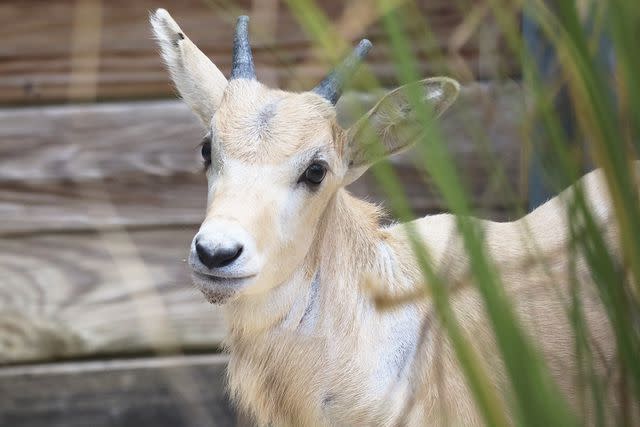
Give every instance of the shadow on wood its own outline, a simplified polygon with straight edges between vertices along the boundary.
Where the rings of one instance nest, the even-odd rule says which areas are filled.
[[[162,427],[191,426],[233,426],[238,424],[225,392],[225,372],[227,357],[220,355],[182,356],[106,361],[64,363],[5,368],[0,371],[0,425],[15,427],[34,427],[38,426],[57,427],[102,427],[113,426],[126,427],[153,426]]]

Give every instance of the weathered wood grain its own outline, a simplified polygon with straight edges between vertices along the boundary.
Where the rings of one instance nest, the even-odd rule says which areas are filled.
[[[205,193],[204,175],[199,172],[198,145],[202,137],[202,131],[190,112],[177,101],[155,102],[3,110],[0,115],[0,214],[4,219],[1,232],[29,232],[67,230],[87,230],[120,226],[145,226],[175,224],[195,224],[201,220],[204,211]],[[100,212],[104,205],[114,208],[113,214],[105,215]]]
[[[227,73],[230,67],[233,23],[239,13],[251,13],[253,49],[259,76],[264,76],[268,82],[284,88],[307,89],[327,72],[330,62],[320,50],[314,48],[309,36],[285,2],[280,2],[276,12],[247,0],[233,2],[190,0],[85,1],[59,0],[41,1],[6,0],[0,3],[0,36],[3,42],[0,48],[0,104],[33,103],[48,103],[72,100],[117,99],[170,96],[173,92],[150,34],[147,21],[149,11],[161,6],[171,11],[191,38]],[[518,58],[510,54],[492,19],[464,20],[473,11],[483,10],[484,0],[452,1],[440,0],[419,0],[417,10],[408,14],[414,21],[406,21],[406,29],[414,43],[411,47],[423,76],[444,72],[465,79],[494,77],[498,74],[512,76],[519,74]],[[333,31],[351,42],[366,35],[376,46],[366,62],[383,85],[394,84],[397,79],[387,36],[379,20],[380,11],[367,0],[330,0],[315,3],[334,26]]]
[[[227,358],[221,355],[204,355],[200,356],[187,356],[65,363],[5,368],[0,369],[0,425],[10,427],[67,427],[148,426],[167,427],[208,426],[233,426],[238,424],[225,394],[225,370]]]
[[[86,356],[104,354],[152,352],[164,353],[185,350],[216,349],[225,333],[219,308],[206,303],[200,293],[191,286],[185,258],[196,227],[179,227],[141,231],[41,235],[10,239],[0,239],[0,363]]]
[[[205,209],[206,187],[204,176],[198,172],[165,177],[143,175],[131,176],[121,176],[114,180],[106,181],[96,180],[74,182],[70,181],[20,182],[0,183],[0,216],[3,220],[0,225],[0,236],[32,235],[44,232],[75,232],[80,231],[162,227],[183,225],[190,226],[197,224],[203,219]]]
[[[0,218],[0,236],[67,230],[86,230],[174,225],[196,225],[203,217],[205,201],[205,182],[200,170],[198,147],[202,131],[185,106],[178,101],[151,102],[45,107],[0,110]],[[501,211],[523,202],[520,191],[522,140],[520,130],[524,108],[522,91],[517,84],[491,85],[478,84],[465,89],[459,100],[443,118],[444,136],[462,175],[466,178],[474,206],[489,212]],[[422,214],[446,210],[446,206],[429,180],[415,165],[415,155],[410,152],[393,158],[393,162],[416,212]],[[375,102],[376,96],[347,95],[339,110],[342,122],[353,122],[355,110],[361,110]],[[355,193],[379,201],[385,200],[373,178],[367,175],[351,187]],[[495,179],[500,168],[504,169],[504,179]],[[102,213],[106,206],[114,211],[109,214]]]
[[[75,182],[93,180],[110,180],[143,174],[160,178],[198,171],[198,146],[204,133],[188,109],[178,101],[159,101],[155,102],[141,102],[6,109],[0,110],[0,182],[36,182],[43,183],[55,181]]]

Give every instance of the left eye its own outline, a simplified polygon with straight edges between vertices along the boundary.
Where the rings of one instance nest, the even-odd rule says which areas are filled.
[[[205,168],[207,168],[211,163],[211,141],[205,139],[202,144],[201,147],[201,153],[204,163]]]
[[[313,185],[317,185],[322,182],[326,174],[326,167],[319,163],[312,163],[305,171],[301,177],[299,181],[303,181]]]

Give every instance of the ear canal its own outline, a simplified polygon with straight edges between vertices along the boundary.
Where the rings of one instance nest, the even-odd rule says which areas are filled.
[[[363,39],[347,58],[331,72],[312,90],[335,105],[339,99],[345,86],[369,51],[372,47],[372,43],[368,39]]]
[[[232,68],[230,79],[238,79],[242,78],[247,79],[255,79],[256,77],[251,48],[249,40],[248,29],[249,16],[243,15],[237,18],[236,30],[234,37]]]

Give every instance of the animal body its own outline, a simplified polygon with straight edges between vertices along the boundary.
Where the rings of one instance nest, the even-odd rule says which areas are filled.
[[[202,148],[208,182],[208,207],[201,228],[193,240],[189,260],[195,284],[211,303],[224,304],[229,330],[226,346],[230,354],[229,387],[233,399],[261,425],[482,425],[482,420],[429,296],[420,297],[388,310],[378,310],[364,284],[393,297],[421,289],[426,285],[402,224],[381,225],[378,207],[353,197],[344,187],[358,178],[372,162],[410,146],[420,133],[420,123],[408,100],[407,89],[415,92],[438,116],[454,101],[460,85],[450,78],[431,78],[391,92],[349,130],[337,125],[335,105],[344,82],[371,45],[363,40],[350,57],[311,92],[293,93],[267,88],[256,79],[247,33],[247,17],[240,17],[235,35],[233,70],[229,81],[185,34],[167,12],[161,8],[151,15],[151,24],[178,92],[203,123],[206,135]],[[567,199],[570,189],[517,222],[499,223],[477,220],[484,230],[487,251],[496,265],[522,327],[537,342],[556,382],[572,402],[578,394],[575,342],[567,313],[569,300]],[[451,292],[451,306],[501,396],[509,395],[509,388],[482,301],[470,275],[468,258],[452,216],[444,214],[420,218],[413,223],[432,257],[434,269],[457,289]],[[615,377],[615,344],[608,320],[594,288],[586,285],[580,290],[591,342],[598,351],[597,371]],[[603,175],[596,170],[581,181],[607,244],[616,252],[618,237]],[[588,285],[591,279],[584,259],[576,259],[577,276]],[[377,151],[372,139],[381,140],[384,152]],[[537,246],[536,262],[532,262],[532,247]]]

